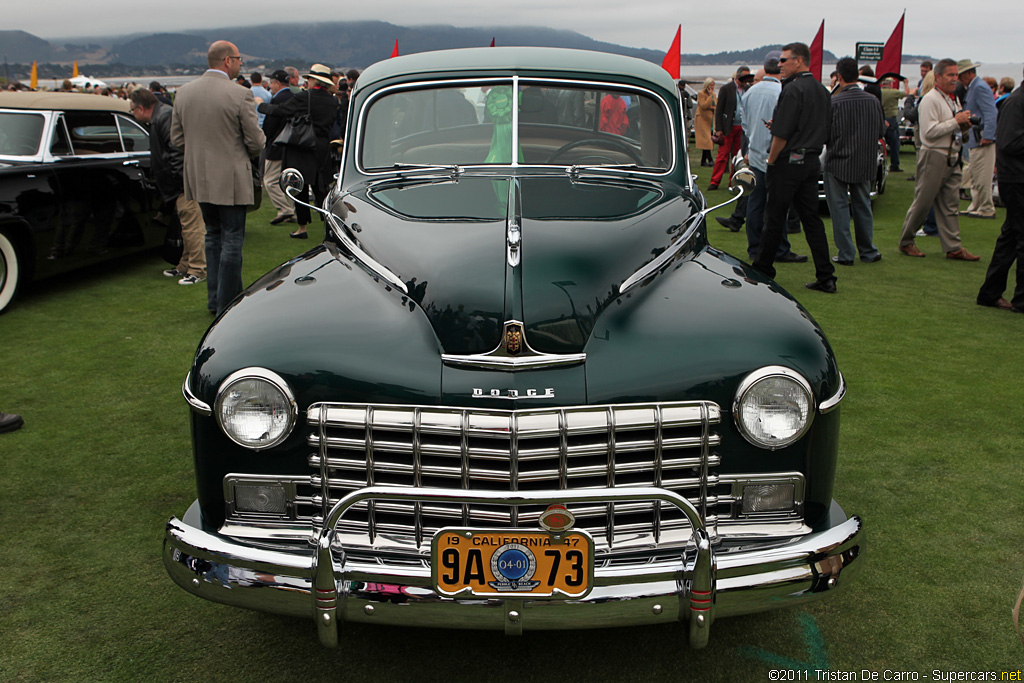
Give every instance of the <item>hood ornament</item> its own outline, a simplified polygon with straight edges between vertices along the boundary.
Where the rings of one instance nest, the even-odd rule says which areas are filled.
[[[469,367],[479,369],[490,369],[506,371],[540,369],[552,367],[578,365],[586,361],[586,353],[560,354],[549,354],[536,351],[530,347],[526,337],[524,322],[517,320],[510,320],[505,322],[499,346],[489,353],[468,355],[442,354],[443,364],[454,367]]]

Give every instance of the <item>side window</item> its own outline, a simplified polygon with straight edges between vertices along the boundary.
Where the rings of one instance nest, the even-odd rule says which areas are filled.
[[[130,153],[142,153],[150,151],[149,134],[137,124],[123,116],[117,116],[117,121],[120,128],[123,143],[126,151]]]
[[[64,116],[71,139],[71,147],[75,155],[107,154],[122,153],[123,149],[114,114],[110,112],[70,112],[65,112]]]
[[[72,150],[68,136],[64,116],[60,115],[56,121],[50,147],[51,154],[55,156],[64,156],[72,154]]]

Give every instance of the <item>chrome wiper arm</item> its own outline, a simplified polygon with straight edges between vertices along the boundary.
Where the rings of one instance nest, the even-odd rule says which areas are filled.
[[[456,164],[445,165],[431,164],[399,163],[395,163],[391,168],[396,174],[402,176],[412,174],[424,173],[438,171],[446,171],[449,177],[456,179],[464,173],[464,169],[460,166]]]
[[[652,172],[662,170],[657,168],[651,167],[640,166],[634,163],[628,164],[604,164],[582,165],[576,164],[566,168],[566,173],[574,180],[580,177],[584,172],[588,173],[599,174],[603,171],[620,172]]]

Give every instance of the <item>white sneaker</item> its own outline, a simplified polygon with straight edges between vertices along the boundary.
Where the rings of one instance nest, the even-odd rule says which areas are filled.
[[[165,270],[161,273],[166,277],[175,277],[179,278],[187,275],[185,273],[181,272],[174,268]]]
[[[923,228],[919,229],[918,230],[915,234],[916,237],[923,237],[927,236],[927,232],[926,234]]]
[[[178,282],[179,285],[193,285],[201,282],[205,280],[205,278],[200,278],[194,275],[186,275],[185,277],[181,278]]]

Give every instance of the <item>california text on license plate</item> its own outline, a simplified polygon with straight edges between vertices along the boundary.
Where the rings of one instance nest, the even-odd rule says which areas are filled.
[[[590,592],[593,579],[593,539],[587,532],[578,530],[563,532],[557,536],[547,531],[525,530],[505,530],[501,531],[455,528],[444,528],[433,536],[431,565],[434,585],[440,594],[451,596],[468,593],[474,596],[501,597],[558,597],[581,598]]]

